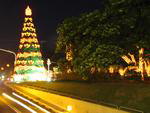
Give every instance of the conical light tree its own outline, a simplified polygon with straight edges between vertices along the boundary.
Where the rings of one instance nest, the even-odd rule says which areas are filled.
[[[20,42],[18,52],[16,58],[16,60],[14,70],[14,81],[20,81],[18,82],[25,81],[29,81],[44,80],[46,79],[45,72],[44,63],[43,65],[42,55],[40,51],[40,46],[38,41],[35,27],[33,23],[32,15],[32,11],[29,6],[28,6],[25,11],[25,17],[23,25],[23,29],[22,30]]]

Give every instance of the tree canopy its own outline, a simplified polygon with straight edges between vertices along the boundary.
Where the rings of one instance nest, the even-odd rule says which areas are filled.
[[[57,31],[58,35],[56,51],[65,53],[65,49],[67,45],[71,44],[73,52],[73,60],[72,62],[75,70],[80,73],[84,72],[88,70],[92,67],[107,67],[111,65],[120,63],[121,56],[130,53],[135,53],[140,47],[150,48],[150,32],[149,28],[150,24],[150,2],[147,0],[107,0],[104,9],[98,10],[88,13],[82,14],[78,17],[73,17],[66,19],[58,26]]]

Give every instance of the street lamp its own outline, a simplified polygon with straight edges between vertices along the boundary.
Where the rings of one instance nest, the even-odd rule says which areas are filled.
[[[13,54],[15,57],[14,65],[16,62],[16,53],[12,51],[0,48],[0,51],[2,51]]]
[[[50,59],[47,59],[48,70],[48,74],[49,74],[50,66],[51,62]]]
[[[10,67],[10,64],[7,64],[6,67]]]
[[[50,74],[50,70],[49,72],[51,63],[50,59],[47,59],[48,72],[47,77],[48,82],[50,78],[49,79]]]
[[[4,69],[2,66],[1,68],[2,72]]]

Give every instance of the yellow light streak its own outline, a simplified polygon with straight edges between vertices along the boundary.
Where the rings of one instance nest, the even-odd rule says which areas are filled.
[[[7,93],[2,93],[2,95],[11,100],[23,107],[30,111],[32,113],[37,113],[37,112],[27,106],[21,102],[6,94]]]
[[[134,55],[133,55],[129,53],[128,55],[131,57],[132,62],[136,65],[137,63],[135,59]]]
[[[129,64],[133,62],[126,56],[122,56],[122,58]]]
[[[50,112],[43,108],[34,103],[27,99],[26,99],[19,95],[13,92],[12,94],[17,97],[25,101],[38,108],[46,113],[50,113]]]

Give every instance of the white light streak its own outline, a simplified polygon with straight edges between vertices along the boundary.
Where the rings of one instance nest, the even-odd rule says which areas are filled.
[[[12,94],[17,97],[25,101],[38,108],[46,113],[50,113],[50,112],[43,108],[34,103],[27,99],[26,99],[23,97],[13,92]]]
[[[0,98],[1,100],[2,101],[9,107],[17,113],[21,113],[18,109],[11,105],[5,100],[2,98]]]
[[[27,106],[21,102],[6,94],[7,93],[2,93],[2,95],[11,100],[15,102],[28,110],[32,113],[37,113],[37,112]]]

